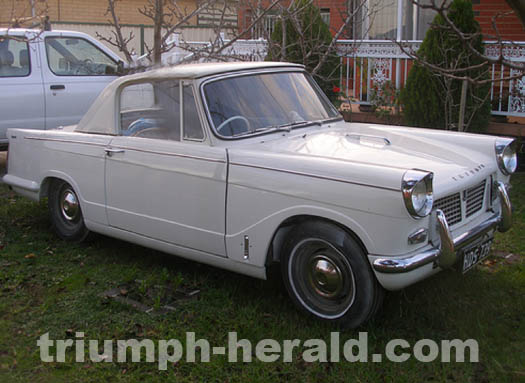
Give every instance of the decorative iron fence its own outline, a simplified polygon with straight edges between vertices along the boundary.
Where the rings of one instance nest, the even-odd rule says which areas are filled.
[[[348,98],[354,103],[363,104],[371,104],[374,90],[382,87],[387,82],[394,84],[397,89],[401,89],[405,84],[409,70],[413,64],[413,60],[404,53],[396,43],[389,40],[339,40],[337,46],[337,52],[341,58],[340,87]],[[497,115],[525,117],[525,77],[510,80],[496,81],[496,80],[519,75],[520,71],[501,64],[492,64],[490,70],[490,75],[492,80],[490,97],[492,108],[492,114]],[[513,62],[525,62],[525,42],[506,42],[505,43],[490,42],[485,42],[485,54],[490,57],[496,59],[501,55],[507,60]],[[402,42],[407,51],[416,52],[419,48],[421,41]]]

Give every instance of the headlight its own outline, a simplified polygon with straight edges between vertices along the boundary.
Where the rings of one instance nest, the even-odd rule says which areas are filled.
[[[495,142],[495,148],[496,156],[499,168],[504,175],[509,175],[515,172],[517,167],[516,140],[505,138],[498,138]]]
[[[421,218],[429,215],[432,209],[433,201],[433,187],[432,183],[433,179],[433,173],[421,170],[417,170],[409,170],[404,174],[402,182],[402,191],[405,204],[406,207],[411,216],[415,218]]]

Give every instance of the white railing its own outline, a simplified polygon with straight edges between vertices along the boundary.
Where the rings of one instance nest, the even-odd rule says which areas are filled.
[[[353,103],[366,104],[372,104],[373,90],[381,87],[387,82],[391,82],[397,89],[401,89],[404,85],[413,61],[408,55],[404,53],[396,43],[389,40],[342,40],[338,42],[337,49],[338,54],[341,58],[340,87],[345,94]],[[497,115],[525,117],[525,77],[509,80],[500,81],[496,80],[519,75],[520,71],[501,64],[492,64],[490,70],[490,77],[495,81],[491,84],[490,97],[492,108],[492,114]],[[496,59],[502,54],[505,60],[518,63],[525,62],[525,42],[505,42],[501,44],[496,42],[489,41],[485,43],[485,54],[490,57]],[[402,42],[406,51],[415,52],[419,49],[421,41]]]
[[[352,102],[362,104],[370,104],[374,88],[381,87],[388,82],[394,82],[397,89],[402,87],[407,77],[411,59],[397,44],[389,40],[339,40],[337,46],[337,53],[341,59],[340,87],[345,94]],[[422,41],[410,41],[403,43],[407,52],[417,52]]]
[[[491,91],[492,114],[498,115],[517,116],[525,116],[525,77],[520,77],[509,81],[501,81],[492,83]],[[493,59],[497,59],[502,55],[507,60],[512,62],[521,63],[525,63],[525,42],[506,42],[502,44],[495,42],[485,42],[485,54]],[[511,68],[505,67],[505,65],[491,64],[491,76],[492,80],[496,80],[499,75],[499,78],[520,76],[521,71]]]

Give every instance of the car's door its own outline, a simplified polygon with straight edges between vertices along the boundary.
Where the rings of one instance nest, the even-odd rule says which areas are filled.
[[[82,117],[105,86],[115,79],[118,67],[118,63],[98,47],[84,38],[73,36],[59,35],[61,36],[45,36],[43,47],[43,54],[46,59],[42,66],[46,107],[46,129],[51,129],[61,125],[67,125],[76,124]]]
[[[11,128],[44,129],[44,100],[39,56],[36,47],[38,42],[34,41],[30,44],[27,40],[22,38],[0,37],[0,143],[6,140],[6,129]]]
[[[225,256],[224,232],[225,228],[226,160],[225,148],[210,147],[207,143],[197,109],[192,86],[175,80],[164,80],[151,83],[142,83],[128,86],[122,90],[120,97],[120,134],[111,141],[106,162],[106,186],[107,212],[109,224],[114,227],[185,247],[204,251],[214,255]]]

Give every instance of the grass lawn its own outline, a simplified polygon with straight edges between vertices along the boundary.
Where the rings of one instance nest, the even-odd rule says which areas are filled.
[[[0,185],[0,382],[95,382],[218,381],[222,382],[271,381],[323,382],[332,381],[368,382],[373,381],[419,382],[426,381],[469,382],[525,382],[525,174],[514,175],[511,195],[515,208],[515,224],[509,233],[497,235],[491,258],[464,276],[452,270],[448,270],[402,291],[388,294],[383,311],[375,321],[360,329],[341,332],[341,343],[350,338],[358,339],[359,330],[368,332],[368,353],[383,353],[390,339],[403,338],[413,345],[420,339],[444,340],[473,338],[479,342],[479,362],[422,363],[412,357],[407,362],[357,363],[307,363],[301,358],[302,342],[313,337],[329,341],[332,328],[312,321],[295,310],[280,283],[257,280],[183,260],[110,238],[95,236],[89,243],[79,245],[62,242],[50,231],[46,205],[31,202],[10,192],[4,185]],[[66,362],[41,362],[36,342],[41,335],[48,332],[51,339],[75,339],[75,331],[83,331],[85,340],[126,339],[184,339],[187,331],[195,331],[197,339],[206,338],[212,346],[227,346],[228,331],[236,331],[239,339],[249,339],[254,349],[259,340],[271,338],[281,342],[286,339],[300,339],[301,345],[291,363],[277,362],[228,363],[226,356],[212,356],[210,363],[189,363],[183,360],[169,364],[167,371],[158,371],[157,363],[75,362],[75,351],[66,352]],[[157,309],[152,313],[146,313],[121,302],[100,296],[105,290],[118,287],[121,295],[136,298]],[[174,291],[199,293],[182,299],[170,296],[171,311],[159,313],[162,301]]]

